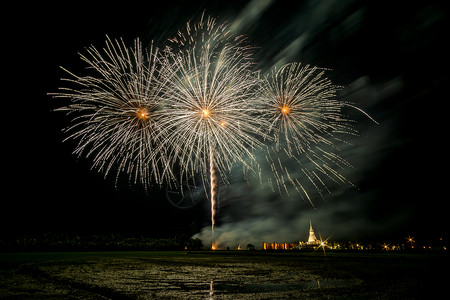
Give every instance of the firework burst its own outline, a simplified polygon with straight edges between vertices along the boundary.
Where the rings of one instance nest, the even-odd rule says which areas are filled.
[[[74,116],[72,126],[66,128],[67,139],[79,140],[74,153],[80,156],[93,157],[93,167],[104,172],[105,176],[115,169],[116,174],[125,173],[129,175],[130,181],[140,181],[147,187],[153,179],[156,183],[162,183],[164,177],[171,177],[170,173],[165,166],[168,162],[162,152],[158,152],[159,146],[164,138],[164,133],[158,123],[160,103],[159,95],[162,83],[158,78],[156,59],[157,50],[152,48],[145,52],[139,40],[136,40],[132,48],[126,47],[121,39],[113,41],[107,37],[106,46],[102,52],[92,46],[87,49],[88,56],[80,55],[82,59],[94,73],[90,76],[78,76],[66,71],[74,78],[66,80],[76,84],[77,88],[61,88],[59,93],[53,95],[58,98],[69,98],[71,103],[56,110],[65,111]]]
[[[258,74],[254,72],[249,48],[245,46],[244,39],[232,35],[225,24],[217,25],[214,19],[209,17],[206,21],[202,16],[199,22],[192,24],[188,23],[184,31],[179,31],[176,37],[169,40],[171,44],[166,50],[163,70],[167,83],[164,95],[164,109],[162,113],[161,123],[170,135],[166,149],[170,151],[167,156],[171,162],[178,162],[181,182],[199,175],[210,189],[212,234],[214,243],[214,229],[217,198],[218,176],[226,182],[226,176],[236,162],[242,162],[245,169],[250,169],[255,160],[251,151],[262,144],[264,119],[260,115],[256,105],[259,79]]]
[[[338,133],[355,134],[354,130],[349,125],[349,120],[345,118],[342,112],[345,103],[336,99],[336,95],[339,88],[323,75],[325,70],[297,63],[292,63],[284,66],[279,70],[274,72],[263,81],[263,90],[266,116],[272,125],[268,128],[275,133],[277,146],[282,138],[290,154],[294,152],[301,154],[310,149],[313,145],[320,144],[333,145],[334,134]]]
[[[269,147],[265,157],[270,167],[279,192],[288,192],[288,183],[313,204],[309,191],[311,187],[322,196],[322,191],[330,192],[326,183],[329,179],[335,183],[350,182],[337,171],[351,166],[348,162],[336,153],[339,149],[338,144],[343,141],[339,138],[343,134],[357,134],[351,126],[352,122],[346,118],[342,111],[347,104],[336,99],[339,88],[324,76],[325,70],[296,63],[290,63],[265,78],[262,86],[263,110],[270,123],[269,131],[274,135],[275,144]],[[282,163],[282,160],[290,163]]]
[[[265,121],[260,116],[258,109],[255,105],[257,94],[258,76],[252,69],[252,64],[247,50],[238,38],[232,37],[223,24],[216,27],[214,19],[210,18],[206,21],[202,20],[192,26],[188,23],[185,32],[179,32],[177,38],[171,39],[172,45],[166,51],[164,73],[167,82],[164,95],[164,109],[162,113],[162,124],[171,137],[167,142],[171,145],[165,148],[171,151],[168,155],[171,161],[178,161],[182,178],[189,178],[199,174],[206,179],[210,173],[210,160],[214,159],[214,166],[225,181],[225,174],[230,171],[234,163],[239,161],[249,167],[247,158],[252,156],[252,149],[261,145],[262,128]]]

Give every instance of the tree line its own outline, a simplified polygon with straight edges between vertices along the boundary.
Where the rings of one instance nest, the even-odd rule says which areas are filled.
[[[203,250],[203,244],[199,238],[193,239],[187,236],[161,237],[157,238],[140,235],[108,234],[72,234],[44,233],[42,234],[34,234],[0,239],[0,251],[4,252],[11,251],[125,251],[129,250],[140,251],[167,250]]]

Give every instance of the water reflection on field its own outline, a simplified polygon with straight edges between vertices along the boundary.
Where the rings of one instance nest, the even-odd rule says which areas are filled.
[[[326,297],[337,298],[345,296],[362,297],[368,296],[381,297],[416,297],[420,295],[429,295],[430,290],[437,293],[444,288],[444,278],[439,275],[448,265],[448,257],[444,255],[419,255],[355,254],[331,253],[325,257],[318,253],[270,253],[255,251],[234,252],[230,251],[210,252],[120,252],[98,253],[36,253],[0,254],[0,297],[21,297],[69,299],[73,297],[87,299],[111,298],[116,299],[279,299]]]

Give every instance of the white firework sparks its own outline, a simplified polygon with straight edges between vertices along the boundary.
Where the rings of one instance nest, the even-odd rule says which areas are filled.
[[[275,147],[268,147],[268,153],[265,157],[274,177],[279,192],[288,191],[287,183],[292,186],[313,204],[309,191],[311,187],[322,196],[322,190],[330,192],[326,182],[330,180],[336,183],[350,182],[337,171],[351,166],[348,162],[336,153],[339,149],[338,145],[343,141],[338,137],[344,134],[357,134],[351,125],[351,121],[345,117],[341,109],[348,104],[336,99],[338,89],[329,79],[324,76],[324,69],[293,63],[284,66],[265,78],[262,85],[265,115],[271,124],[269,129],[275,137]],[[284,161],[289,160],[290,164],[282,163],[280,157]],[[292,175],[295,171],[297,176]]]
[[[216,172],[226,182],[226,175],[237,161],[243,164],[247,170],[254,159],[251,151],[262,144],[263,128],[265,123],[256,105],[259,80],[258,74],[251,70],[253,66],[248,49],[244,44],[242,37],[234,37],[224,24],[216,26],[214,19],[208,18],[205,22],[202,16],[200,21],[192,25],[188,22],[185,31],[179,31],[176,38],[171,39],[172,46],[167,48],[163,71],[167,82],[164,98],[165,107],[162,113],[161,124],[171,137],[167,140],[170,162],[177,162],[180,170],[181,182],[199,176],[210,185],[211,215],[213,242],[214,246],[214,220],[217,201],[217,181]]]
[[[293,150],[299,155],[315,145],[321,143],[329,145],[333,144],[334,134],[338,133],[355,134],[354,130],[349,125],[349,120],[345,118],[342,112],[345,103],[335,99],[338,89],[324,74],[325,70],[297,63],[284,65],[279,71],[273,72],[271,76],[265,78],[263,85],[264,100],[266,107],[266,115],[269,119],[271,124],[270,129],[275,132],[277,144],[280,145],[280,139],[284,139],[287,148],[290,154]]]
[[[168,141],[171,161],[178,161],[182,178],[189,178],[199,174],[204,178],[208,178],[211,153],[214,153],[214,165],[223,179],[237,161],[249,166],[247,158],[252,156],[252,150],[256,147],[262,145],[263,127],[265,123],[255,103],[257,99],[258,74],[252,70],[252,63],[249,59],[249,54],[237,39],[230,38],[225,25],[215,27],[214,19],[209,18],[206,22],[202,20],[191,28],[189,23],[185,31],[188,36],[180,32],[173,46],[179,50],[167,49],[163,71],[167,81],[164,96],[164,107],[161,126],[167,129],[170,136]]]
[[[76,89],[66,88],[61,88],[59,93],[53,95],[58,98],[69,98],[71,103],[57,110],[76,114],[72,120],[74,124],[66,129],[69,135],[66,139],[74,139],[79,141],[74,153],[93,158],[93,167],[104,172],[106,177],[113,169],[118,175],[123,172],[129,175],[130,180],[139,181],[147,187],[152,180],[160,184],[163,182],[164,177],[172,177],[166,167],[167,161],[162,152],[158,152],[159,145],[164,137],[164,133],[158,123],[160,104],[159,92],[163,83],[159,81],[156,60],[157,50],[152,48],[145,52],[139,40],[135,41],[134,47],[130,48],[126,47],[121,39],[113,41],[107,37],[106,46],[101,52],[92,46],[87,49],[88,56],[80,55],[82,60],[87,63],[93,71],[93,76],[78,76],[66,71],[74,78],[66,80],[78,85]]]

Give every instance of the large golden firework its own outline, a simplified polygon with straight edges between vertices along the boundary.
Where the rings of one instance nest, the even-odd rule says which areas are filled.
[[[92,46],[87,49],[87,55],[81,55],[81,59],[90,67],[91,75],[79,76],[67,71],[73,77],[67,80],[76,86],[72,88],[60,88],[60,92],[52,95],[57,98],[68,98],[70,103],[56,110],[69,112],[73,117],[72,125],[65,130],[69,136],[65,139],[73,139],[79,141],[74,153],[78,155],[84,155],[93,159],[93,167],[104,172],[105,176],[113,171],[118,175],[122,173],[127,173],[133,182],[141,181],[146,187],[154,182],[161,184],[164,179],[171,178],[172,174],[166,166],[167,160],[159,146],[166,137],[158,121],[161,102],[159,95],[163,84],[160,80],[156,60],[158,51],[152,47],[148,50],[143,49],[140,41],[136,40],[133,47],[127,47],[122,40],[111,40],[108,36],[105,48],[101,51]]]

